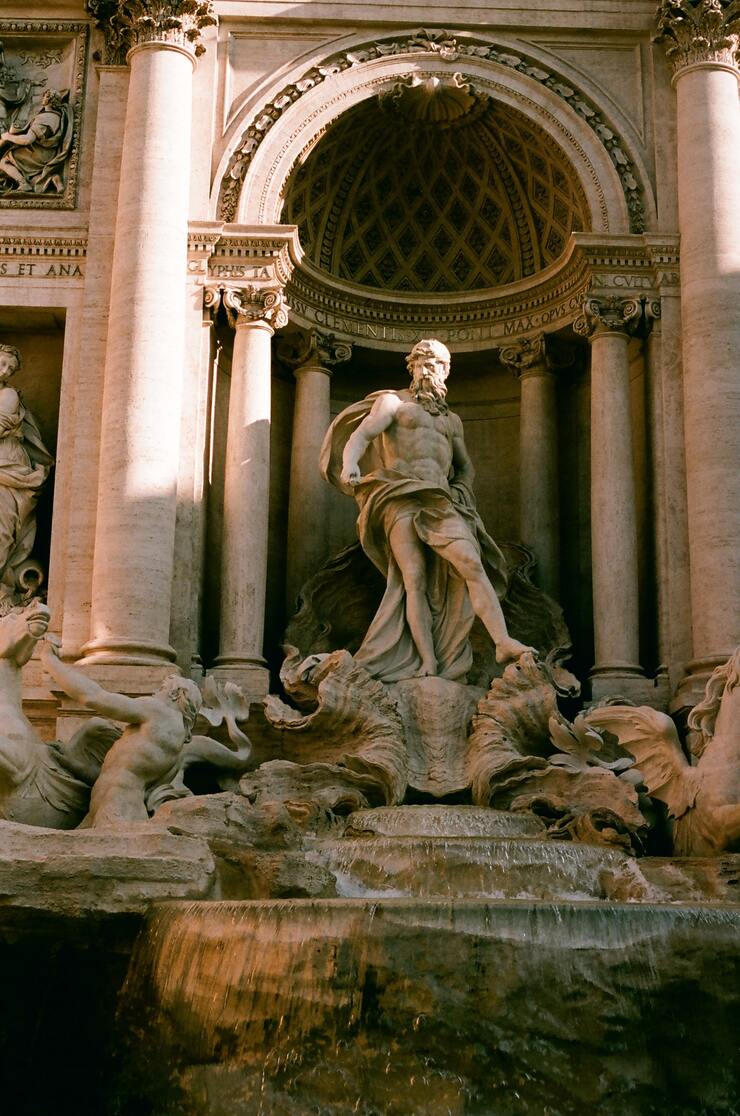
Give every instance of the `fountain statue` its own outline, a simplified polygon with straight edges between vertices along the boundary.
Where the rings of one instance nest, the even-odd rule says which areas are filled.
[[[409,354],[410,389],[376,394],[340,413],[327,434],[321,459],[325,477],[359,502],[358,543],[333,556],[308,580],[287,631],[278,693],[253,710],[238,686],[171,675],[151,695],[115,693],[60,656],[58,641],[48,635],[39,656],[55,687],[91,716],[67,744],[42,741],[21,710],[20,672],[50,625],[47,606],[35,601],[0,617],[0,896],[0,915],[37,913],[75,935],[94,915],[96,942],[109,926],[111,955],[131,949],[130,969],[109,1009],[111,1111],[155,1111],[162,1116],[310,1116],[435,1116],[603,1113],[607,1116],[734,1111],[737,1077],[731,1066],[737,1007],[737,887],[740,882],[740,649],[710,678],[704,700],[690,714],[687,750],[668,714],[612,699],[578,712],[580,682],[566,667],[571,642],[560,608],[529,579],[534,557],[523,544],[492,542],[476,510],[461,421],[445,404],[449,351],[428,339]],[[669,1024],[677,1015],[692,1022],[675,1042]]]

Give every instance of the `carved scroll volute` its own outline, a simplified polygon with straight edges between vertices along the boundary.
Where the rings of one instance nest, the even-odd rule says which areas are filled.
[[[288,321],[288,308],[280,288],[261,288],[248,285],[243,287],[221,286],[206,286],[204,294],[204,307],[214,315],[222,305],[231,327],[236,328],[245,325],[262,323],[275,330],[286,325]]]
[[[643,299],[621,298],[613,296],[603,298],[588,297],[584,300],[582,313],[573,324],[573,331],[591,341],[596,337],[609,333],[618,333],[633,336],[638,333],[644,320]]]
[[[278,358],[296,371],[302,369],[315,368],[330,373],[334,366],[350,359],[352,354],[352,346],[350,342],[339,339],[333,334],[314,329],[291,331],[282,338],[276,350]]]

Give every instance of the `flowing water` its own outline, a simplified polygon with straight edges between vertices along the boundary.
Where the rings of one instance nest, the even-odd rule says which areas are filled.
[[[506,1116],[510,1113],[569,1114],[730,1113],[737,1081],[738,939],[740,908],[617,903],[391,899],[379,903],[341,899],[166,904],[152,914],[130,970],[125,995],[128,1016],[135,1019],[140,1076],[147,1079],[159,1113],[258,1116],[309,1115]]]
[[[469,807],[409,807],[352,814],[342,836],[306,841],[305,858],[335,874],[338,898],[169,903],[153,910],[139,938],[121,1000],[121,1058],[125,1069],[116,1087],[121,1099],[114,1116],[450,1116],[580,1116],[596,1112],[601,1116],[737,1116],[740,905],[725,901],[739,877],[734,858],[715,869],[716,862],[636,861],[618,849],[547,841],[537,820]],[[674,893],[688,879],[691,896],[712,884],[714,902],[677,902]]]

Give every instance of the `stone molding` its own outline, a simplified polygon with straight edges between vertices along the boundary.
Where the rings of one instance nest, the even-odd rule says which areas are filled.
[[[345,362],[352,357],[352,343],[338,339],[335,334],[316,329],[302,330],[293,330],[284,336],[278,344],[276,352],[279,359],[284,363],[293,368],[295,376],[303,370],[314,369],[331,375],[334,365]]]
[[[477,294],[415,296],[374,291],[328,277],[304,259],[294,272],[286,291],[291,307],[291,319],[302,327],[323,329],[372,347],[396,350],[432,335],[462,351],[497,347],[541,331],[550,332],[571,324],[582,312],[583,299],[589,295],[613,295],[656,298],[663,291],[675,291],[678,286],[678,237],[659,235],[605,237],[598,234],[573,233],[563,258],[549,268],[528,279]]]
[[[106,63],[124,65],[131,49],[149,43],[157,43],[178,47],[198,58],[206,49],[199,41],[203,28],[217,23],[212,0],[86,0],[86,7],[104,36]]]
[[[585,298],[583,305],[583,312],[573,324],[574,332],[585,337],[591,342],[604,335],[614,333],[630,336],[635,336],[643,325],[651,322],[653,318],[659,316],[659,310],[648,319],[644,311],[645,300],[641,298],[621,298],[616,295],[602,298]]]
[[[259,324],[267,326],[274,331],[288,323],[288,308],[284,302],[282,290],[278,288],[269,289],[248,285],[243,287],[227,286],[207,286],[204,295],[204,306],[215,315],[220,305],[224,307],[230,326],[235,329],[247,325]]]
[[[657,32],[653,40],[664,45],[667,57],[676,75],[687,67],[704,63],[712,63],[727,66],[738,71],[738,47],[740,43],[740,3],[736,0],[662,0],[658,9]]]
[[[71,210],[76,208],[81,134],[84,108],[88,50],[90,28],[88,23],[79,21],[24,19],[0,19],[0,41],[7,52],[16,52],[23,68],[21,77],[29,78],[37,90],[30,100],[38,108],[40,104],[40,90],[64,92],[72,115],[71,140],[68,154],[58,172],[63,181],[63,188],[57,192],[32,193],[25,191],[4,192],[0,197],[0,209],[58,209]],[[29,106],[25,107],[24,116],[29,117]]]
[[[226,226],[220,222],[194,221],[189,224],[188,239],[188,270],[195,279],[228,282],[237,281],[284,288],[302,257],[296,226],[275,225],[255,226],[238,225]]]
[[[645,202],[635,166],[625,150],[623,141],[608,124],[598,108],[586,96],[536,60],[499,48],[487,38],[470,32],[422,31],[411,34],[404,32],[333,54],[308,70],[298,79],[285,87],[253,115],[251,122],[242,133],[235,151],[231,157],[221,184],[217,210],[222,220],[233,221],[237,213],[242,189],[249,167],[264,138],[285,112],[304,95],[329,78],[372,61],[395,55],[424,55],[450,62],[463,58],[479,61],[489,61],[522,74],[545,87],[576,111],[593,131],[599,144],[605,148],[620,180],[632,232],[643,232],[646,224]],[[462,83],[476,82],[474,78],[460,74]]]

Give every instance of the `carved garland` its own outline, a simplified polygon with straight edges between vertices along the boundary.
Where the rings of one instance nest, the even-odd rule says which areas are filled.
[[[299,80],[284,87],[272,101],[264,105],[242,135],[239,146],[232,157],[222,184],[219,200],[219,216],[224,222],[235,219],[243,182],[256,152],[266,135],[287,109],[311,89],[336,74],[378,58],[407,53],[434,53],[446,61],[454,61],[461,57],[490,60],[530,77],[553,92],[578,113],[595,133],[608,152],[620,179],[629,214],[631,232],[637,233],[645,231],[645,210],[641,187],[636,176],[634,165],[625,152],[621,140],[607,124],[600,112],[585,96],[533,61],[521,55],[499,50],[491,44],[458,40],[445,31],[421,31],[412,36],[389,39],[340,52],[308,70]]]

